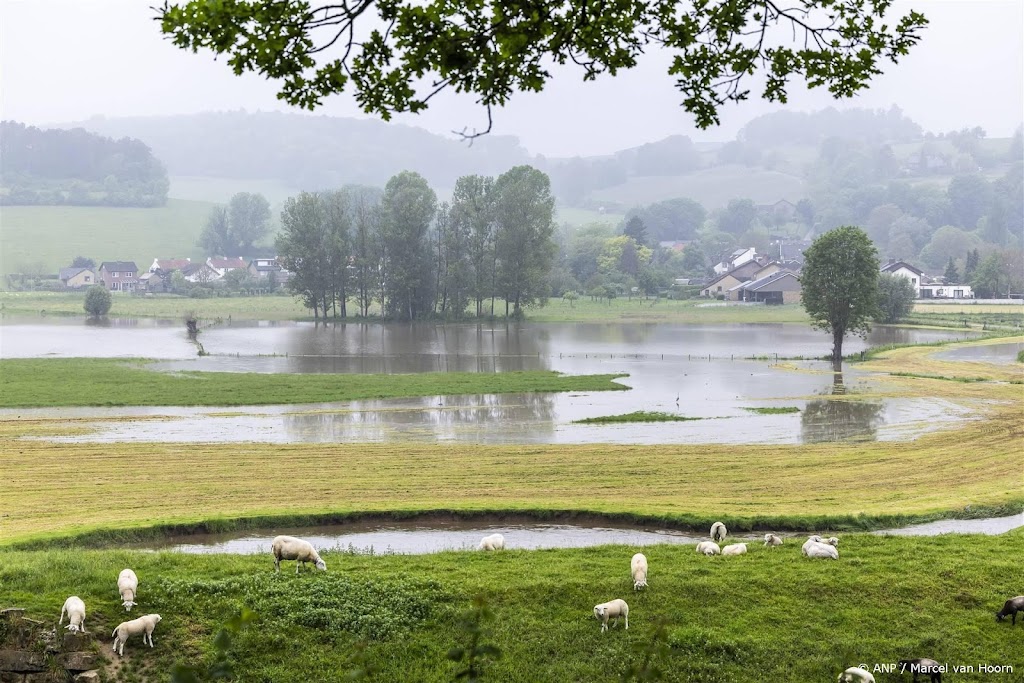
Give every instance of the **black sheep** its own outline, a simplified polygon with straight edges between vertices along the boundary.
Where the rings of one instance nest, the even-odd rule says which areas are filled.
[[[996,617],[997,621],[1001,621],[1007,616],[1012,616],[1012,624],[1015,625],[1017,612],[1021,612],[1024,611],[1024,596],[1017,596],[1006,601],[1004,605],[1000,611],[996,613]]]

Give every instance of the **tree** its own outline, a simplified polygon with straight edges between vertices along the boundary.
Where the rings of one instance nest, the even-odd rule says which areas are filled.
[[[95,268],[95,262],[93,259],[82,256],[76,256],[73,260],[71,266],[81,268]]]
[[[956,284],[959,280],[959,274],[956,265],[952,256],[950,256],[945,269],[944,276],[944,280],[946,284]]]
[[[351,240],[352,258],[352,285],[355,291],[357,305],[360,316],[366,317],[375,298],[379,293],[380,280],[382,271],[383,249],[380,232],[380,200],[382,193],[379,189],[362,186],[346,186],[342,191],[348,194],[353,223]]]
[[[992,200],[992,188],[989,182],[979,175],[958,175],[951,180],[947,189],[947,193],[950,203],[952,215],[956,225],[966,230],[973,230],[977,225],[978,221],[988,208]]]
[[[757,75],[765,81],[761,96],[772,102],[787,102],[789,81],[804,79],[811,87],[824,86],[835,97],[849,97],[868,86],[870,79],[881,73],[881,60],[897,61],[917,43],[928,20],[914,10],[896,20],[885,17],[891,0],[797,0],[785,7],[773,2],[694,3],[682,6],[671,0],[642,0],[596,7],[584,2],[479,3],[466,0],[380,0],[349,0],[311,7],[309,2],[216,2],[189,0],[180,4],[165,3],[157,12],[161,30],[179,48],[194,51],[209,49],[222,56],[236,74],[250,71],[281,82],[278,97],[289,104],[314,110],[329,96],[352,88],[361,108],[388,121],[395,112],[422,112],[437,93],[446,89],[474,94],[487,111],[489,132],[492,107],[506,104],[515,91],[540,91],[551,77],[550,63],[580,65],[584,81],[634,67],[649,45],[656,45],[673,55],[668,69],[682,95],[682,105],[703,129],[718,123],[720,106],[749,98],[748,79]],[[317,62],[334,45],[339,57]]]
[[[642,218],[638,215],[634,215],[626,221],[623,231],[624,235],[633,239],[637,245],[644,246],[649,246],[647,242],[647,228]]]
[[[230,200],[228,209],[230,228],[230,233],[237,244],[239,253],[249,253],[253,245],[265,236],[269,230],[270,211],[268,201],[259,193],[235,193]]]
[[[238,253],[238,242],[231,233],[227,208],[218,206],[212,208],[208,215],[207,220],[199,239],[200,246],[209,254],[225,256]]]
[[[452,195],[452,219],[458,223],[461,228],[465,225],[469,263],[469,295],[475,302],[476,316],[483,316],[483,300],[489,297],[493,289],[494,251],[494,230],[493,211],[494,195],[492,178],[475,175],[458,177]]]
[[[887,273],[880,273],[878,277],[878,295],[876,321],[888,324],[893,324],[903,319],[912,311],[915,297],[914,287],[908,278]]]
[[[964,271],[964,281],[970,282],[979,264],[980,256],[978,249],[976,248],[967,253]]]
[[[103,285],[92,285],[86,292],[83,306],[85,311],[92,317],[98,317],[106,315],[109,311],[112,305],[112,296],[109,290]]]
[[[280,265],[294,274],[287,284],[288,289],[301,299],[305,307],[313,310],[315,318],[319,319],[321,312],[325,318],[333,297],[330,237],[324,203],[319,194],[303,192],[286,200],[281,215],[281,231],[276,241]]]
[[[703,206],[696,201],[686,198],[674,198],[649,205],[645,207],[632,209],[627,213],[626,220],[627,224],[635,218],[640,219],[645,227],[649,246],[662,240],[692,240],[707,219],[707,213]]]
[[[841,371],[843,339],[848,334],[865,334],[870,328],[869,321],[876,312],[877,302],[879,262],[876,249],[866,234],[858,227],[844,226],[832,230],[819,237],[804,253],[805,262],[800,276],[803,306],[812,319],[812,326],[831,332],[833,340],[832,362],[835,372]]]
[[[403,320],[415,320],[432,310],[433,286],[431,275],[431,251],[427,236],[437,208],[436,195],[422,176],[415,172],[403,171],[390,179],[385,188],[381,203],[381,235],[383,246],[384,290],[385,315]]]
[[[734,235],[740,235],[750,230],[757,217],[757,210],[752,200],[748,199],[734,199],[729,201],[727,206],[719,211],[717,218],[718,230]]]
[[[952,226],[943,226],[934,232],[928,244],[921,250],[920,257],[928,268],[936,270],[943,268],[949,259],[963,253],[980,244],[980,240],[974,233],[965,231]]]

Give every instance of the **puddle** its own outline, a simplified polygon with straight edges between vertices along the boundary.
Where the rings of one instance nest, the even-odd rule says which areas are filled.
[[[947,360],[982,362],[1004,365],[1016,363],[1017,354],[1024,349],[1024,343],[1014,342],[966,347],[942,351],[935,354],[935,358]]]

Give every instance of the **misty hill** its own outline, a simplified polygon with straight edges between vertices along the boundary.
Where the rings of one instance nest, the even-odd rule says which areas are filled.
[[[116,140],[77,128],[70,130],[53,129],[45,130],[11,121],[0,122],[0,205],[54,205],[155,207],[166,204],[169,184],[166,170],[142,141],[125,137]]]

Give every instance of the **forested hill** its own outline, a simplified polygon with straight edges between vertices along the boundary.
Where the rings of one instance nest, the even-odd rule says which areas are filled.
[[[0,205],[76,205],[153,207],[166,205],[169,184],[166,169],[153,155],[149,147],[138,139],[123,138],[115,140],[78,128],[70,130],[43,130],[12,121],[0,122]]]
[[[279,181],[287,186],[310,190],[340,187],[348,183],[383,186],[391,176],[402,170],[416,171],[437,187],[451,188],[458,177],[468,174],[497,175],[513,166],[530,162],[529,155],[514,137],[487,135],[470,144],[413,127],[373,120],[272,112],[233,111],[171,116],[113,118],[95,118],[73,124],[106,135],[129,135],[145,141],[168,167],[172,175]]]

